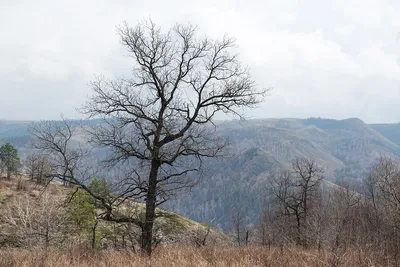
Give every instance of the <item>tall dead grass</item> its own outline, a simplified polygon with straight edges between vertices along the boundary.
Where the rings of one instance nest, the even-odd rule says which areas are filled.
[[[164,247],[155,251],[151,259],[127,252],[108,251],[94,252],[95,251],[73,249],[69,250],[28,250],[12,249],[0,250],[0,267],[62,267],[127,267],[131,266],[140,267],[160,267],[164,266],[183,267],[187,266],[210,267],[250,267],[315,266],[350,266],[354,267],[359,266],[371,267],[386,266],[397,266],[394,262],[383,260],[373,253],[359,250],[337,253],[325,251],[321,252],[310,250],[269,248],[257,247],[233,248],[168,248]]]

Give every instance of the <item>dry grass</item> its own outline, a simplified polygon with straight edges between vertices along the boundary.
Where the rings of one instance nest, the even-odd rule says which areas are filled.
[[[0,195],[11,199],[15,196],[28,195],[32,197],[35,197],[39,195],[44,192],[45,186],[37,184],[24,176],[19,176],[21,177],[16,177],[10,180],[5,179],[0,177]],[[66,198],[67,193],[71,192],[71,188],[64,187],[58,182],[52,182],[46,186],[46,190],[50,195],[59,197],[60,198]]]
[[[24,267],[32,266],[39,267],[80,267],[118,267],[122,266],[149,267],[175,266],[183,267],[187,266],[212,267],[251,267],[310,266],[363,266],[368,267],[372,266],[376,267],[381,266],[397,266],[389,262],[376,263],[378,257],[372,253],[367,253],[360,250],[345,253],[337,254],[330,252],[319,253],[316,251],[309,251],[294,249],[271,249],[259,247],[248,247],[244,248],[204,248],[200,249],[190,248],[162,248],[156,251],[151,259],[141,257],[136,254],[129,253],[108,251],[98,252],[84,251],[75,249],[62,251],[48,250],[31,250],[33,251],[15,249],[5,250],[0,250],[0,267],[14,267],[12,266]]]

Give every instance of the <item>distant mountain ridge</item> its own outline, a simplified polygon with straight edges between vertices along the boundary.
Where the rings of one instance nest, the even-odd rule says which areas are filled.
[[[223,136],[229,138],[234,147],[239,150],[251,147],[261,148],[275,157],[284,162],[289,163],[297,157],[303,157],[314,158],[329,171],[335,170],[346,167],[349,164],[353,164],[362,160],[369,165],[378,155],[385,155],[400,156],[400,138],[396,139],[396,134],[392,134],[397,128],[400,133],[400,124],[396,125],[368,125],[358,119],[335,120],[329,119],[309,118],[311,119],[275,119],[253,120],[242,122],[227,122],[219,124],[219,130]]]
[[[289,167],[292,161],[298,157],[312,158],[325,169],[325,177],[328,181],[339,183],[343,180],[358,180],[362,178],[369,167],[378,156],[385,155],[400,158],[400,124],[365,124],[362,120],[355,118],[339,120],[317,118],[299,119],[258,119],[243,121],[218,121],[217,134],[226,137],[230,142],[232,147],[231,156],[219,160],[211,159],[205,161],[204,178],[197,188],[193,189],[190,196],[185,195],[167,204],[166,207],[198,221],[211,222],[224,229],[229,228],[232,213],[236,206],[240,202],[248,224],[254,223],[262,204],[269,173],[274,170]],[[29,122],[14,122],[0,121],[0,138],[15,145],[24,155],[29,149],[29,134],[28,130]],[[100,121],[90,121],[86,123],[96,124]]]
[[[400,146],[400,123],[394,123],[392,124],[370,124],[369,126],[387,138],[387,139]]]

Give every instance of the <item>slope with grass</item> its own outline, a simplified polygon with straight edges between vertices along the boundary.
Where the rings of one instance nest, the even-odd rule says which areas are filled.
[[[71,201],[71,197],[75,189],[66,187],[57,182],[51,182],[46,188],[22,177],[9,180],[0,180],[0,247],[36,247],[41,248],[49,246],[60,248],[65,248],[73,245],[90,246],[92,221],[96,217],[87,212],[87,203],[74,208],[74,213],[71,212]],[[198,223],[183,216],[163,209],[158,209],[156,212],[158,217],[156,221],[156,235],[158,244],[187,244],[201,246],[205,237],[205,245],[229,244],[230,239],[220,231],[206,224]],[[96,247],[103,248],[115,248],[134,249],[138,245],[140,233],[139,229],[133,225],[112,223],[99,220],[96,229]],[[118,212],[132,212],[131,216],[143,217],[144,204],[129,201],[120,208]],[[90,227],[83,227],[88,223]],[[77,224],[77,215],[79,220]]]

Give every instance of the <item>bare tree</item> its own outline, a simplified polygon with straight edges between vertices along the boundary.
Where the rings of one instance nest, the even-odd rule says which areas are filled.
[[[308,217],[309,217],[311,209],[315,202],[322,178],[323,169],[316,164],[314,160],[299,158],[293,162],[291,171],[283,171],[277,174],[272,177],[270,186],[272,194],[276,197],[277,201],[282,205],[285,215],[294,218],[297,238],[297,243],[300,245],[307,245],[307,240],[304,239],[304,234],[307,230],[307,225],[309,225]]]
[[[207,245],[207,240],[210,234],[211,230],[210,226],[205,226],[199,225],[192,231],[191,236],[191,240],[193,244],[197,247],[203,247]]]
[[[238,208],[237,208],[233,211],[232,218],[232,222],[234,238],[237,245],[240,247],[244,241],[243,234],[245,231],[244,226],[245,222],[244,221],[244,217],[240,209]]]
[[[379,157],[375,163],[366,179],[366,183],[368,191],[369,200],[372,205],[371,214],[368,214],[368,221],[371,228],[371,233],[378,233],[378,235],[373,235],[381,245],[383,243],[384,250],[391,253],[397,263],[400,253],[400,245],[398,232],[400,228],[400,165],[397,159],[386,157]]]
[[[321,184],[322,169],[309,160],[295,161],[291,170],[273,175],[270,189],[272,194],[279,205],[275,211],[276,216],[268,210],[264,210],[260,217],[260,222],[257,230],[261,240],[261,244],[265,244],[269,237],[268,230],[272,227],[274,232],[278,232],[279,240],[274,242],[274,245],[288,237],[292,236],[298,245],[315,245],[319,248],[331,248],[334,256],[333,264],[340,265],[340,255],[349,251],[374,249],[379,260],[387,264],[398,265],[400,261],[400,244],[399,240],[400,218],[400,164],[397,158],[381,157],[376,160],[364,181],[365,188],[358,187],[362,185],[352,181],[353,187],[344,184],[340,186],[325,182]]]
[[[25,170],[27,176],[32,180],[39,184],[46,184],[52,179],[52,175],[53,175],[55,171],[55,167],[51,161],[48,156],[42,154],[36,153],[31,153],[33,154],[29,154],[24,160],[23,163]]]
[[[128,161],[134,157],[137,168],[141,167],[140,177],[148,176],[145,180],[140,180],[142,192],[145,199],[146,211],[142,234],[142,250],[150,256],[152,250],[153,228],[156,207],[166,201],[177,190],[193,185],[191,174],[200,170],[202,165],[202,158],[217,156],[227,144],[225,140],[218,137],[213,126],[213,119],[218,112],[228,113],[240,116],[241,109],[245,107],[254,107],[262,101],[267,90],[257,90],[247,68],[242,67],[236,54],[232,54],[232,50],[236,47],[235,40],[226,36],[220,41],[197,37],[196,27],[177,25],[167,32],[163,32],[151,21],[138,24],[135,28],[126,24],[119,29],[122,44],[127,48],[129,56],[133,59],[132,77],[110,80],[100,77],[91,83],[94,93],[82,111],[93,117],[101,117],[104,121],[103,125],[90,130],[92,142],[100,146],[111,147],[114,153],[108,162]]]
[[[119,206],[127,199],[136,196],[137,192],[137,187],[133,186],[132,179],[137,183],[137,172],[118,168],[113,174],[116,181],[112,187],[110,184],[110,190],[100,190],[90,187],[89,183],[100,171],[104,170],[103,167],[98,168],[98,162],[92,157],[90,148],[81,146],[74,143],[74,135],[80,128],[78,123],[64,119],[60,122],[56,121],[46,121],[34,124],[30,128],[30,132],[34,139],[34,145],[40,151],[49,155],[49,159],[53,167],[51,177],[59,179],[66,185],[73,185],[78,189],[82,189],[96,200],[96,205],[101,211],[97,218],[118,223],[132,223],[142,228],[142,220],[133,214],[126,214],[119,212]]]
[[[350,245],[349,238],[351,236],[354,229],[351,229],[353,224],[353,220],[361,219],[357,216],[357,210],[361,209],[360,208],[361,196],[362,195],[350,189],[348,185],[344,185],[340,187],[334,187],[329,194],[329,198],[326,205],[325,209],[329,211],[330,216],[328,218],[324,218],[330,222],[331,231],[333,238],[333,247],[336,249],[341,247],[346,248]]]
[[[285,238],[284,234],[284,230],[282,231],[285,225],[279,218],[279,213],[276,207],[275,202],[271,199],[267,199],[264,203],[257,223],[255,231],[258,238],[258,243],[262,246],[268,246],[269,249],[273,245],[278,245],[278,243],[282,243]]]
[[[25,174],[31,179],[29,180],[34,180],[36,176],[37,164],[37,158],[35,154],[30,154],[24,159],[22,163],[24,167]]]
[[[77,130],[76,125],[78,124],[63,118],[61,122],[53,121],[45,121],[33,124],[30,128],[30,132],[34,139],[34,147],[44,154],[48,154],[53,166],[54,176],[61,179],[64,183],[64,185],[68,185],[81,184],[77,177],[78,175],[82,178],[84,174],[83,171],[87,171],[84,167],[84,160],[89,151],[81,146],[75,147],[71,146],[72,139],[74,134]]]

